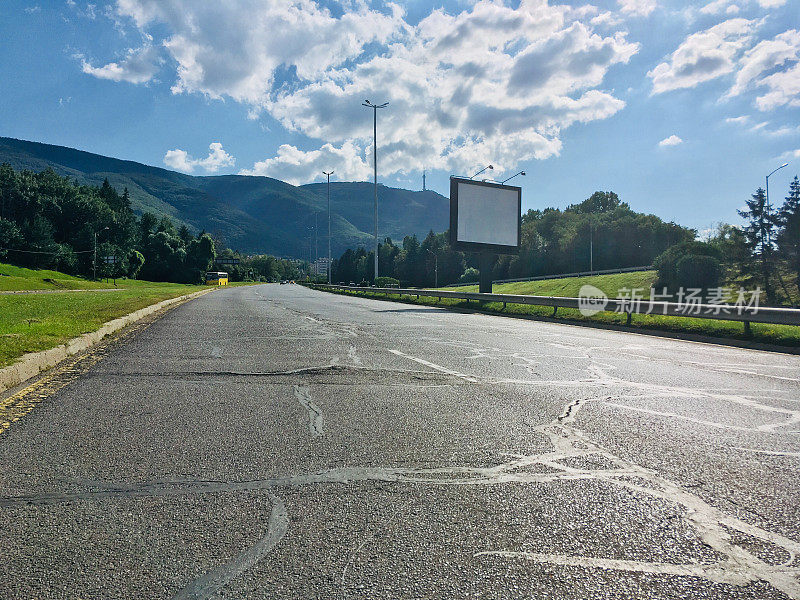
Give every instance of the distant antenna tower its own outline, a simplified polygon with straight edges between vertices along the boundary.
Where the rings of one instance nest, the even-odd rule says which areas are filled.
[[[427,171],[423,170],[423,191],[426,191],[426,172]]]

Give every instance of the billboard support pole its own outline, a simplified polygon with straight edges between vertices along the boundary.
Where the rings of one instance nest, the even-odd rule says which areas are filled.
[[[494,260],[494,255],[486,252],[479,253],[479,270],[480,274],[479,285],[479,292],[491,294],[492,292],[492,268]]]

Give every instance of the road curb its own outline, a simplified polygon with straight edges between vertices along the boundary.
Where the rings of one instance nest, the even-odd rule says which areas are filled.
[[[128,325],[171,305],[198,297],[213,291],[217,288],[211,288],[162,301],[105,323],[98,330],[70,339],[65,343],[49,350],[25,354],[15,363],[7,367],[0,369],[0,393],[12,388],[28,380],[53,367],[63,360],[87,349],[96,344],[104,338]]]

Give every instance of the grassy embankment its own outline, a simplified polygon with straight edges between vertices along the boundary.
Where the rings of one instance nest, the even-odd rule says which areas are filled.
[[[118,291],[108,292],[96,291],[37,294],[0,294],[0,368],[8,365],[23,354],[52,348],[76,336],[96,330],[104,323],[160,301],[190,293],[205,288],[201,286],[117,279]],[[35,271],[0,263],[0,291],[13,290],[94,290],[114,288],[113,283],[89,281],[53,271]]]
[[[800,327],[752,323],[752,336],[746,337],[742,322],[694,318],[633,314],[630,328],[634,329],[662,331],[750,341],[800,348]],[[499,293],[550,296],[577,297],[581,286],[587,284],[599,288],[611,298],[617,297],[620,289],[644,288],[643,297],[649,297],[649,290],[656,278],[655,270],[638,272],[499,284],[494,285],[493,292]],[[553,308],[510,304],[504,309],[502,303],[483,303],[479,308],[477,303],[451,299],[421,298],[417,299],[413,296],[389,295],[389,299],[410,303],[476,309],[489,313],[532,316],[557,320],[622,326],[626,324],[626,315],[606,312],[599,313],[591,317],[582,316],[578,310],[559,308],[554,318]],[[366,292],[342,292],[385,299],[385,295]],[[477,292],[477,285],[444,289]]]

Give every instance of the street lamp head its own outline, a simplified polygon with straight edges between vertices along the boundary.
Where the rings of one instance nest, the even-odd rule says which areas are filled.
[[[488,169],[491,170],[495,169],[494,168],[492,164],[490,164],[489,166],[488,164]]]
[[[780,168],[782,168],[788,166],[789,163],[787,162],[783,164],[782,164]]]
[[[520,174],[520,175],[525,176],[526,176],[526,172],[525,171],[521,171]]]

